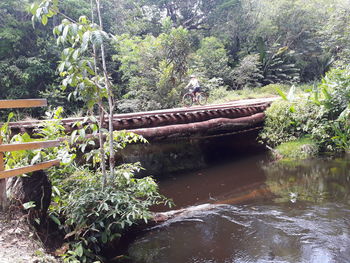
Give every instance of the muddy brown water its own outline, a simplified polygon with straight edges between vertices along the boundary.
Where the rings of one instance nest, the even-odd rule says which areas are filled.
[[[185,213],[157,226],[143,231],[129,247],[128,251],[133,263],[219,263],[264,262],[308,262],[317,263],[350,262],[350,157],[328,158],[281,164],[270,164],[265,154],[258,154],[248,157],[237,158],[228,163],[202,170],[170,177],[160,182],[161,192],[174,200],[176,207],[171,209],[187,208]],[[158,212],[167,209],[157,207]]]

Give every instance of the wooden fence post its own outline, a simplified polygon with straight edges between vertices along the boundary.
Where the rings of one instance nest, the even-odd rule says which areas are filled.
[[[7,180],[5,177],[4,179],[0,179],[0,209],[4,209],[3,210],[7,209],[8,205],[8,201],[6,191],[6,186]],[[4,156],[3,152],[0,152],[0,172],[3,171],[4,171]],[[0,146],[2,143],[2,137],[0,133]]]

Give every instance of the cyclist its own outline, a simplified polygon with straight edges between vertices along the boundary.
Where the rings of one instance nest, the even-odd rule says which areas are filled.
[[[201,92],[201,88],[198,80],[196,76],[195,75],[191,75],[190,78],[191,78],[189,82],[186,86],[185,89],[187,90],[188,88],[193,95],[195,100],[197,100],[197,93],[200,92]],[[190,88],[192,89],[189,89]]]

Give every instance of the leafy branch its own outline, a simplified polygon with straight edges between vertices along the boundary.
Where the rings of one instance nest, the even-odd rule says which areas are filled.
[[[113,85],[110,80],[106,63],[104,42],[109,40],[109,35],[103,29],[103,23],[100,10],[100,0],[91,1],[91,10],[92,22],[85,16],[81,16],[77,21],[67,16],[59,11],[59,4],[58,0],[45,0],[41,2],[32,4],[30,8],[33,24],[37,19],[44,25],[48,24],[48,19],[56,15],[64,17],[61,23],[53,29],[57,45],[62,47],[61,60],[58,66],[58,71],[62,78],[62,89],[64,90],[69,86],[74,88],[74,91],[69,95],[85,101],[91,111],[97,104],[99,120],[98,122],[99,150],[104,186],[111,182],[115,172],[115,150],[113,147],[113,136],[108,136],[110,148],[108,149],[109,169],[107,172],[105,160],[108,159],[104,148],[103,123],[105,114],[108,118],[108,133],[113,135],[113,114],[115,107],[114,97],[112,89]],[[98,19],[98,24],[94,23],[94,10]]]

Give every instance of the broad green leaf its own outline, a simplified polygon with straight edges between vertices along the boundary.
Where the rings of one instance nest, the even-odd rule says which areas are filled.
[[[58,67],[59,72],[63,72],[64,71],[66,62],[64,61],[60,63]]]
[[[76,247],[75,252],[77,255],[77,256],[81,257],[83,254],[83,247],[81,243]]]
[[[82,45],[83,45],[87,46],[89,41],[90,41],[91,36],[91,32],[90,31],[86,31],[83,35],[82,41]]]
[[[108,240],[108,238],[106,232],[103,232],[101,236],[101,240],[103,244],[106,244]]]
[[[77,48],[74,52],[72,57],[74,57],[72,58],[76,60],[78,58],[80,50],[78,49]]]
[[[53,221],[54,222],[58,225],[61,225],[61,222],[55,215],[51,214],[50,217]]]
[[[66,25],[63,30],[62,37],[64,42],[68,41],[67,40],[67,37],[69,30],[70,25]]]
[[[45,15],[43,15],[41,20],[43,25],[46,25],[48,21],[48,17]]]
[[[283,91],[276,87],[275,88],[275,89],[281,97],[282,99],[287,100],[288,100],[287,97]]]
[[[37,207],[36,206],[34,201],[29,201],[31,202],[27,202],[23,204],[23,208],[27,210],[31,208]]]

